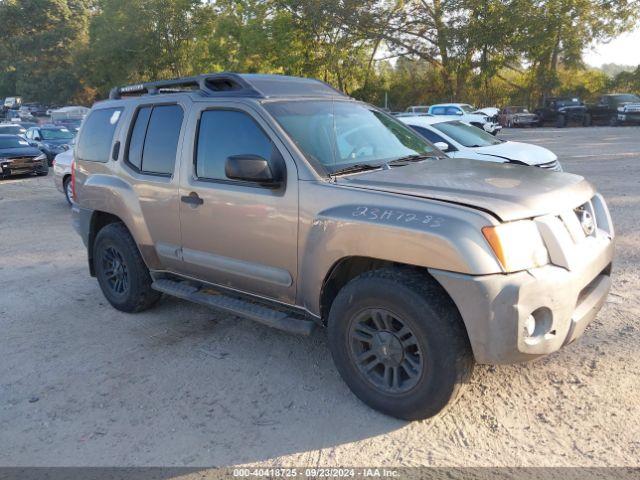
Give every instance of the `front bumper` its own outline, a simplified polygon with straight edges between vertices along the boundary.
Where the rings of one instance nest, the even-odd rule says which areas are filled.
[[[625,112],[623,113],[619,112],[618,115],[618,120],[619,122],[628,123],[640,123],[640,112]]]
[[[476,361],[485,364],[505,364],[532,360],[556,351],[580,337],[605,302],[611,285],[611,268],[614,252],[613,227],[609,224],[606,231],[599,229],[595,235],[572,245],[570,239],[557,237],[552,241],[547,240],[555,227],[565,229],[564,234],[568,237],[565,226],[556,219],[547,218],[542,221],[547,232],[545,240],[553,263],[539,268],[514,273],[477,276],[434,270],[430,273],[443,286],[457,306],[464,321]],[[531,314],[539,321],[533,334],[527,328]]]
[[[43,173],[48,172],[48,166],[47,159],[37,160],[35,158],[22,158],[18,160],[12,159],[0,159],[0,177],[7,177],[15,175],[21,175],[35,173]]]

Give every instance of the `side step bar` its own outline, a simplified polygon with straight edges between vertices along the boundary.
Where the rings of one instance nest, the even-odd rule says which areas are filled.
[[[302,318],[291,316],[284,312],[210,290],[206,287],[198,287],[188,282],[180,282],[167,279],[157,279],[151,285],[154,290],[180,298],[250,319],[268,326],[291,333],[303,335],[310,335],[316,325],[313,321]]]

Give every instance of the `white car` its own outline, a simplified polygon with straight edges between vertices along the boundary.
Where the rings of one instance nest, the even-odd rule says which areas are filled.
[[[58,190],[64,194],[69,205],[73,205],[73,200],[71,180],[71,167],[73,160],[73,148],[69,148],[69,149],[55,156],[53,163],[53,170],[54,174],[53,176],[54,182]]]
[[[448,156],[454,158],[463,158],[495,162],[535,166],[555,171],[563,171],[556,155],[548,149],[538,146],[524,143],[501,140],[476,127],[461,121],[441,117],[407,116],[398,119],[408,125],[430,141]]]
[[[448,103],[446,104],[438,104],[430,106],[428,113],[434,116],[445,117],[449,119],[456,119],[478,127],[495,136],[503,128],[497,121],[497,117],[493,116],[489,116],[485,111],[476,111],[471,105],[458,103]]]

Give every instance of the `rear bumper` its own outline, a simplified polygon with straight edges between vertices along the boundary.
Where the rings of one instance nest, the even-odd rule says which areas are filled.
[[[505,364],[531,360],[551,353],[572,342],[583,334],[586,328],[595,317],[605,301],[611,285],[610,274],[615,244],[612,239],[600,252],[581,268],[572,270],[552,265],[517,273],[474,276],[435,270],[430,272],[449,294],[456,304],[465,323],[474,354],[478,363],[491,364]],[[539,321],[540,328],[532,336],[527,333],[527,321],[532,313]]]

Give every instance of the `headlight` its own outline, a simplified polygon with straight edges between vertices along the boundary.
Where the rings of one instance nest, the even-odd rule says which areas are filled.
[[[546,265],[549,260],[548,252],[536,225],[533,221],[523,220],[490,227],[483,227],[482,232],[505,272],[514,272]]]

